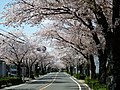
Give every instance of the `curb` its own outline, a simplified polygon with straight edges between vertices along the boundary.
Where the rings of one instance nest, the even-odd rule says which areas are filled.
[[[70,77],[71,77],[78,82],[83,84],[84,85],[89,89],[87,90],[92,90],[84,81],[84,79],[82,82],[73,76],[72,76],[67,73],[66,74]]]
[[[81,81],[77,79],[73,76],[70,76],[73,78],[80,83],[81,83],[84,85],[89,89],[87,90],[93,90],[83,81],[81,82]]]
[[[30,80],[18,85],[13,85],[8,87],[0,88],[0,90],[3,90],[10,89],[24,85],[28,84],[29,83],[34,82],[38,79],[40,79],[48,75],[49,74],[51,73],[49,73],[47,74],[35,79],[36,80]]]

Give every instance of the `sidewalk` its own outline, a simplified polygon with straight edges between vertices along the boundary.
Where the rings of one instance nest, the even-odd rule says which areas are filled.
[[[31,79],[26,77],[24,77],[24,82],[20,84],[16,85],[8,85],[10,86],[3,85],[1,89],[0,87],[0,90],[4,90],[8,88],[12,88],[24,85],[28,83],[34,82],[38,79],[40,79],[47,75],[48,74],[44,75],[40,75],[39,77],[35,77],[35,79]]]
[[[48,75],[49,74],[51,73],[48,73],[44,75],[39,75],[39,77],[35,77],[35,79],[25,78],[25,83],[35,82],[35,81],[44,77]]]

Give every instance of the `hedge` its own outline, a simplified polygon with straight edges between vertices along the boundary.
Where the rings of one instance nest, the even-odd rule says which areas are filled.
[[[7,86],[11,84],[11,85],[15,85],[20,84],[23,82],[21,78],[17,77],[7,77],[5,78],[1,78],[0,81],[0,87],[2,87],[2,85],[6,85]]]

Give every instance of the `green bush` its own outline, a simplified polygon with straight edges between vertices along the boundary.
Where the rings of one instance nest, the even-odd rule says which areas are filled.
[[[102,85],[97,81],[99,80],[93,80],[88,78],[90,77],[86,77],[85,79],[85,83],[88,84],[91,89],[96,90],[107,90],[107,85]]]
[[[87,75],[80,75],[80,78],[78,78],[84,80],[86,76]]]
[[[8,85],[10,83],[9,79],[5,78],[1,79],[0,80],[0,87],[3,85]]]
[[[78,79],[80,79],[80,74],[74,74],[73,76]]]
[[[72,75],[75,77],[75,78],[84,80],[86,76],[87,75],[80,75],[79,73],[77,74]]]
[[[23,83],[22,82],[22,78],[17,77],[13,77],[9,79],[11,80],[10,81],[12,85],[15,85]]]
[[[10,84],[14,85],[21,84],[22,83],[22,79],[18,77],[7,77],[5,78],[1,78],[0,81],[0,88],[2,85],[6,85],[6,86]]]

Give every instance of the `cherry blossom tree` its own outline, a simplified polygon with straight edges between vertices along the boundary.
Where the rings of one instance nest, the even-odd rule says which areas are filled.
[[[27,73],[28,71],[28,76],[30,76],[32,74],[33,68],[37,62],[39,63],[41,63],[39,62],[44,63],[44,67],[42,66],[40,67],[46,69],[46,66],[50,64],[51,57],[52,59],[53,57],[49,55],[46,51],[46,47],[44,46],[40,46],[36,41],[35,43],[34,38],[29,38],[22,33],[18,31],[16,32],[9,34],[11,35],[7,34],[2,34],[1,32],[1,38],[2,36],[1,40],[0,49],[1,53],[0,56],[5,59],[6,62],[9,63],[15,64],[17,67],[17,75],[20,76],[21,76],[22,72],[22,67],[26,67]]]
[[[57,28],[55,28],[55,24],[52,28],[52,26],[48,27],[45,29],[37,33],[38,36],[46,37],[47,39],[49,38],[53,39],[52,43],[53,41],[56,47],[57,45],[59,49],[62,49],[68,47],[68,48],[72,48],[78,53],[82,55],[83,55],[84,59],[85,57],[88,62],[91,62],[91,67],[95,68],[94,61],[94,59],[92,58],[87,57],[90,55],[91,56],[93,54],[97,54],[97,49],[98,51],[97,47],[92,39],[92,36],[90,32],[88,32],[90,31],[84,28],[79,25],[75,25],[70,22],[67,21],[65,26],[63,23],[59,23],[57,24]],[[101,49],[103,49],[104,51],[105,40],[104,40],[102,35],[99,31],[98,34],[98,35],[101,41]],[[95,69],[92,69],[94,73],[95,75]],[[91,76],[94,77],[95,79],[95,76]],[[89,60],[90,58],[90,61]]]
[[[75,20],[77,21],[85,27],[91,32],[93,39],[98,49],[98,54],[100,65],[100,74],[99,79],[101,83],[105,83],[106,79],[105,80],[106,74],[106,64],[109,58],[110,61],[111,59],[111,36],[113,32],[111,28],[112,28],[112,0],[36,0],[15,0],[13,3],[8,5],[6,10],[3,14],[3,18],[4,18],[6,22],[3,22],[4,24],[9,26],[13,25],[21,25],[22,23],[33,24],[31,25],[39,24],[42,20],[47,18],[53,20],[57,19],[65,21],[66,20]],[[104,51],[101,47],[101,42],[96,31],[100,31],[102,33],[105,40],[105,48]]]
[[[1,57],[2,57],[6,60],[7,58],[8,62],[15,64],[17,67],[17,73],[19,77],[21,74],[20,75],[21,71],[21,66],[24,58],[28,51],[28,48],[26,44],[25,43],[18,40],[17,39],[17,38],[7,35],[6,36],[10,38],[5,38],[1,41],[5,44],[1,46],[3,47],[0,49],[1,51]],[[18,38],[20,36],[21,38],[22,34],[21,36],[19,32],[18,34],[19,35]]]

